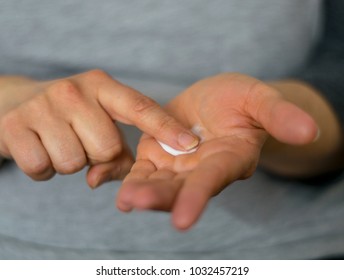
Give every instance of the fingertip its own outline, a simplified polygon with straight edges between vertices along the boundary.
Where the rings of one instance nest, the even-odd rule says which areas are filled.
[[[314,120],[311,116],[300,109],[299,108],[299,112],[295,112],[295,116],[290,122],[289,128],[290,144],[298,145],[302,145],[309,144],[316,141],[319,138],[320,134],[320,130],[318,126]]]
[[[321,131],[319,127],[317,127],[317,131],[316,135],[313,140],[312,143],[314,143],[318,141],[321,135]]]
[[[116,203],[116,207],[122,212],[126,212],[127,213],[132,211],[133,209],[133,207],[129,204],[120,200],[116,200],[115,205]]]
[[[183,215],[172,214],[172,223],[175,228],[180,231],[186,231],[190,228],[192,224],[190,222],[188,218]]]
[[[134,186],[129,183],[123,183],[118,192],[116,198],[115,203],[118,209],[124,212],[129,212],[133,210],[134,209],[133,202],[133,198],[135,193],[135,189],[132,187]]]
[[[299,126],[298,133],[299,137],[295,138],[296,142],[295,144],[299,144],[301,145],[313,143],[317,141],[319,139],[320,135],[320,130],[319,128],[313,119],[309,117],[311,119],[307,120],[306,121],[305,119],[303,124]]]
[[[192,203],[191,205],[190,202],[184,204],[180,202],[175,205],[175,206],[172,212],[172,223],[177,230],[184,231],[189,230],[198,220],[201,214],[197,209],[192,207]]]
[[[199,220],[200,214],[198,214],[182,211],[184,212],[178,211],[174,211],[172,212],[172,216],[171,218],[173,226],[179,231],[184,232],[190,230],[197,222]]]
[[[267,131],[274,137],[278,140],[287,144],[296,145],[302,145],[309,144],[317,140],[320,131],[317,124],[313,118],[307,113],[301,109],[290,103],[285,102],[276,107],[272,115],[273,116],[270,122],[266,127]]]
[[[88,171],[86,175],[86,180],[88,184],[88,185],[91,189],[95,189],[101,185],[101,175],[96,167],[97,166],[91,166],[88,170]]]

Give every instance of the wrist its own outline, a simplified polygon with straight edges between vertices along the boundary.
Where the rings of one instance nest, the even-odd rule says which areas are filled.
[[[36,94],[35,86],[37,82],[28,78],[19,76],[2,76],[0,79],[0,116],[4,115],[8,111],[17,106],[24,101],[29,99]]]

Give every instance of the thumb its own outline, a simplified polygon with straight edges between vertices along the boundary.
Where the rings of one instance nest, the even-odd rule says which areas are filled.
[[[266,91],[255,94],[255,98],[251,98],[250,104],[247,107],[249,111],[248,113],[272,136],[281,142],[293,145],[302,145],[310,143],[316,140],[319,134],[319,130],[317,125],[313,118],[307,113],[292,103],[283,99],[280,93],[274,89],[267,86]]]

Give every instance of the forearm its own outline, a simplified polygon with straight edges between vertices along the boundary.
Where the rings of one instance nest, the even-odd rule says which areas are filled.
[[[269,171],[283,176],[296,177],[309,177],[339,169],[344,166],[343,145],[343,132],[340,124],[333,110],[327,101],[312,87],[304,83],[297,81],[277,81],[269,84],[279,90],[287,100],[295,104],[311,115],[318,124],[320,131],[320,136],[315,142],[304,146],[292,146],[281,143],[269,136],[263,148],[261,156],[260,165]]]

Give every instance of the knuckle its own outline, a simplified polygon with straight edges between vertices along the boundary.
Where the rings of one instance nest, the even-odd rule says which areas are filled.
[[[27,112],[30,112],[30,114],[34,114],[38,113],[42,114],[42,112],[46,113],[47,110],[45,110],[47,104],[45,98],[44,100],[44,96],[36,96],[36,97],[28,101],[25,105],[25,109],[23,109]]]
[[[259,80],[254,80],[249,88],[248,88],[247,92],[249,96],[253,96],[260,95],[266,93],[269,89],[269,88],[266,84]]]
[[[123,149],[121,143],[113,143],[115,144],[104,146],[106,145],[101,145],[95,148],[93,153],[88,155],[88,157],[92,163],[107,162],[108,162],[114,159],[120,155]]]
[[[56,81],[51,84],[49,89],[50,89],[51,92],[55,92],[58,94],[60,94],[62,92],[74,92],[76,88],[76,86],[74,82],[72,80],[68,79],[62,79]]]
[[[20,117],[22,120],[27,119],[45,120],[52,115],[52,112],[51,107],[45,95],[39,95],[27,101],[18,111],[19,114],[20,112]],[[33,125],[34,123],[30,124]]]
[[[84,158],[80,158],[78,159],[73,159],[64,161],[59,163],[54,166],[55,170],[60,174],[72,174],[77,172],[81,170],[86,164],[86,159]]]
[[[25,166],[23,169],[23,171],[31,177],[34,178],[40,178],[42,174],[46,174],[50,169],[51,171],[51,165],[50,160],[46,159],[43,159],[35,161],[34,160],[29,163],[25,164]]]
[[[244,107],[245,111],[256,119],[258,118],[260,111],[261,108],[264,103],[267,99],[265,98],[270,94],[271,90],[270,89],[266,84],[261,81],[257,80],[254,80],[247,89],[244,101]]]
[[[68,79],[65,79],[54,82],[49,88],[48,91],[48,97],[54,101],[62,100],[63,102],[67,101],[68,102],[72,102],[72,104],[78,103],[82,97],[82,93],[74,82]]]
[[[14,131],[18,125],[19,120],[18,117],[18,113],[17,115],[16,111],[10,111],[1,118],[1,125],[3,132],[10,133]]]
[[[1,118],[0,125],[0,132],[4,141],[10,142],[19,137],[22,137],[28,122],[28,117],[23,115],[19,112],[17,110],[9,112]]]
[[[101,81],[107,80],[111,78],[109,74],[103,70],[99,69],[94,69],[89,71],[88,71],[83,74],[83,77],[87,80],[98,82],[103,82]]]

